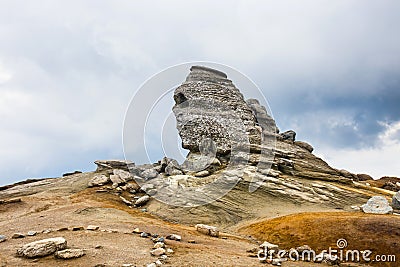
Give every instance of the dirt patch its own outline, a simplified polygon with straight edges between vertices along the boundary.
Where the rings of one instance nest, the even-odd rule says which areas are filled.
[[[277,244],[284,249],[288,249],[306,244],[318,252],[330,248],[328,247],[337,248],[336,240],[344,238],[349,243],[345,250],[373,250],[372,259],[377,255],[395,255],[398,260],[400,260],[400,217],[395,215],[369,215],[358,212],[323,212],[321,213],[307,213],[295,214],[251,224],[240,229],[241,233],[247,234],[252,236],[259,240],[266,241]],[[378,262],[374,263],[379,266],[398,266],[397,263],[386,263]]]

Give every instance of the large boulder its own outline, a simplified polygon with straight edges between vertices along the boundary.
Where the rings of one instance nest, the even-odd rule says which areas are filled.
[[[393,196],[392,201],[392,205],[393,209],[400,210],[400,191],[399,191]]]
[[[286,131],[280,134],[281,138],[284,140],[286,140],[294,142],[296,137],[296,132],[292,130],[287,130],[289,131]]]
[[[362,205],[361,208],[364,213],[381,214],[389,214],[393,212],[393,208],[389,205],[389,203],[385,197],[381,196],[374,196],[368,200],[366,204]]]
[[[173,109],[177,122],[177,128],[182,141],[182,147],[193,152],[207,152],[212,146],[215,153],[224,155],[230,153],[235,145],[243,143],[250,144],[261,144],[261,134],[260,130],[257,126],[257,121],[252,110],[247,104],[242,95],[225,73],[207,67],[197,66],[192,66],[189,74],[184,83],[175,90],[174,95],[175,104]]]
[[[31,258],[48,256],[56,252],[56,251],[65,249],[67,245],[67,241],[64,238],[60,237],[55,237],[57,238],[53,238],[45,239],[29,243],[23,246],[17,250],[17,256]]]

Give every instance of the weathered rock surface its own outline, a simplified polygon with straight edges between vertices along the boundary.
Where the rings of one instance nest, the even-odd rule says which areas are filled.
[[[110,182],[111,181],[109,177],[105,175],[101,174],[103,175],[97,175],[95,176],[89,181],[88,186],[89,187],[101,186],[106,184]]]
[[[382,214],[389,214],[393,212],[393,208],[389,205],[389,203],[385,197],[379,196],[374,196],[368,200],[366,204],[362,205],[361,208],[365,213]]]
[[[8,238],[4,235],[0,235],[0,243],[3,242],[5,242],[7,239]]]
[[[50,255],[56,252],[56,251],[65,249],[67,245],[67,241],[64,238],[60,237],[55,237],[57,238],[52,238],[41,240],[26,244],[19,249],[17,251],[17,256],[30,258],[41,257],[45,256]]]
[[[135,205],[135,206],[139,206],[137,207],[145,205],[150,199],[151,198],[147,195],[143,196],[136,200]]]
[[[86,254],[84,250],[82,249],[66,249],[64,250],[60,250],[55,252],[55,257],[61,259],[70,259],[79,258],[85,255]]]
[[[181,138],[183,148],[188,149],[192,152],[199,152],[206,150],[211,153],[226,154],[230,152],[235,144],[243,142],[254,144],[260,144],[261,140],[261,133],[257,127],[257,121],[252,111],[246,103],[241,93],[230,80],[228,80],[226,74],[216,70],[205,67],[197,66],[193,66],[189,75],[184,83],[175,90],[174,95],[175,104],[173,111],[176,117],[178,131]],[[209,139],[213,139],[210,144]]]
[[[294,143],[296,136],[296,132],[292,130],[287,130],[289,131],[286,131],[280,134],[281,138],[284,140],[293,141]]]
[[[295,141],[294,144],[305,149],[311,153],[312,151],[313,153],[314,148],[309,144],[303,141]]]
[[[392,205],[393,209],[400,210],[400,191],[399,191],[393,196],[392,201]]]
[[[203,224],[197,224],[195,227],[198,232],[214,237],[219,237],[219,231],[216,227]]]
[[[97,166],[97,170],[95,171],[100,171],[116,169],[121,169],[127,171],[131,170],[130,169],[135,167],[135,165],[132,161],[126,160],[97,160],[94,162]]]

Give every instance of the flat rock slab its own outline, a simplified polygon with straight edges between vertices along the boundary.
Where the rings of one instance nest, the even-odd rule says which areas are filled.
[[[84,250],[80,249],[64,249],[66,250],[62,250],[55,252],[55,257],[61,259],[70,259],[79,258],[85,255],[86,254]]]
[[[65,249],[67,245],[67,241],[64,238],[60,237],[55,237],[57,238],[53,238],[45,239],[29,243],[23,246],[17,250],[17,256],[31,258],[48,256],[56,252],[56,251]]]

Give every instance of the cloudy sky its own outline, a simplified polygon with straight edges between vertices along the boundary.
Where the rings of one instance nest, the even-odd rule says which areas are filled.
[[[310,142],[315,148],[315,153],[327,160],[334,167],[370,174],[377,178],[386,175],[400,176],[400,66],[399,1],[339,0],[289,1],[55,1],[36,1],[0,0],[0,185],[32,177],[56,177],[65,172],[77,170],[87,171],[95,169],[94,159],[123,158],[122,131],[124,116],[131,98],[143,82],[156,73],[172,65],[190,61],[212,61],[232,66],[248,76],[258,85],[267,99],[280,130],[294,129],[298,134],[298,139]]]

